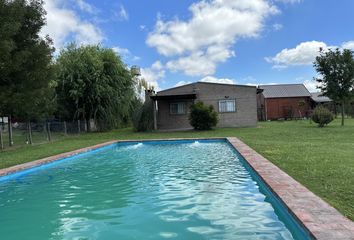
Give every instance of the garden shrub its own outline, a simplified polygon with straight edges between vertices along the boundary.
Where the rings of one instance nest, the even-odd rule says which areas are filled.
[[[215,127],[218,121],[218,116],[214,109],[212,105],[208,106],[204,105],[204,103],[200,101],[191,106],[190,109],[191,110],[189,118],[190,123],[194,128],[196,130],[209,130],[213,127]]]
[[[323,127],[333,121],[334,117],[334,115],[326,108],[320,105],[321,106],[317,106],[314,110],[311,118],[312,118],[313,121],[318,124],[319,127]]]

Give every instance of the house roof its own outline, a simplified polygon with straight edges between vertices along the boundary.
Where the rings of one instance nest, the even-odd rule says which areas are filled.
[[[311,94],[303,84],[282,84],[280,85],[260,85],[259,88],[264,89],[263,94],[265,98],[278,98],[299,97],[311,97]]]
[[[331,102],[332,100],[326,96],[323,96],[321,92],[315,92],[311,93],[312,97],[311,95],[312,100],[318,103],[320,103]]]
[[[183,88],[187,86],[191,86],[199,84],[204,84],[219,85],[223,85],[235,87],[246,87],[253,88],[257,86],[243,85],[234,84],[224,83],[219,83],[209,82],[197,81],[199,82],[194,82],[179,86],[166,89],[162,90],[158,92],[157,91],[157,96],[159,93],[163,93],[172,90],[180,88]]]

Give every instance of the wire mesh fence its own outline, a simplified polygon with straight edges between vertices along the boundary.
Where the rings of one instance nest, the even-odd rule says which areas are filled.
[[[6,149],[12,147],[18,147],[26,145],[34,145],[62,139],[69,135],[76,135],[84,133],[88,130],[87,129],[85,121],[77,121],[71,122],[59,121],[37,122],[32,122],[28,123],[24,122],[14,122],[10,123],[3,120],[0,124],[0,149]]]

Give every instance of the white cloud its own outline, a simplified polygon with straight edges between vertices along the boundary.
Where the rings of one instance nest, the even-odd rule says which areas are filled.
[[[261,83],[249,82],[251,83],[247,83],[244,85],[252,86],[267,85],[276,85],[280,83],[269,82],[271,83]]]
[[[349,42],[345,42],[342,44],[342,48],[344,49],[347,49],[354,50],[354,41],[347,41]]]
[[[176,87],[177,87],[185,85],[192,83],[193,82],[187,81],[180,81],[173,86]]]
[[[264,0],[212,0],[210,1],[201,1],[193,4],[189,7],[192,17],[188,20],[184,21],[177,19],[169,21],[163,21],[159,16],[154,31],[150,33],[146,41],[149,46],[156,48],[159,53],[165,56],[174,58],[167,63],[167,68],[173,71],[181,71],[188,75],[197,76],[206,76],[214,73],[218,64],[226,61],[235,55],[232,49],[233,44],[240,38],[251,38],[259,36],[264,26],[265,19],[269,16],[280,12],[271,2]]]
[[[160,61],[156,61],[152,64],[151,68],[154,70],[160,71],[163,70],[163,66],[161,62]]]
[[[116,13],[116,18],[117,16],[118,20],[122,21],[126,21],[129,20],[129,15],[124,6],[122,5],[120,5],[118,13]]]
[[[225,62],[229,57],[234,56],[234,52],[227,49],[218,49],[218,47],[211,46],[206,52],[201,51],[193,53],[189,56],[181,57],[176,60],[169,61],[166,65],[168,69],[174,72],[179,71],[183,71],[186,75],[195,76],[200,76],[200,75],[204,76],[214,74],[216,70],[216,64],[221,62]]]
[[[231,84],[236,84],[236,81],[234,79],[222,78],[217,78],[212,76],[208,76],[203,78],[202,79],[198,81],[201,82],[207,82],[214,83]]]
[[[288,49],[284,49],[273,57],[266,57],[265,60],[270,63],[274,63],[273,68],[278,69],[283,69],[289,66],[304,65],[312,65],[316,58],[320,53],[320,49],[326,50],[339,48],[340,50],[347,49],[354,50],[354,41],[349,41],[345,42],[340,46],[330,46],[323,42],[317,41],[306,41],[308,42],[303,42],[299,44],[294,48]]]
[[[311,92],[318,92],[321,90],[317,89],[318,83],[314,80],[305,80],[303,83],[310,93]]]
[[[140,60],[140,57],[136,56],[131,53],[129,49],[125,48],[117,47],[112,47],[113,51],[117,53],[123,60],[128,61],[136,61]]]
[[[293,4],[302,2],[304,0],[274,0],[277,2],[281,2],[287,4]]]
[[[65,8],[62,0],[46,0],[44,6],[44,7],[47,12],[47,23],[45,27],[41,30],[41,35],[49,35],[53,39],[55,48],[59,49],[65,45],[69,41],[75,40],[79,44],[95,44],[99,43],[103,40],[103,36],[101,31],[98,27],[91,23],[87,21],[81,19],[77,16],[76,12],[71,9]]]
[[[256,81],[256,78],[252,76],[248,76],[242,79],[243,81],[254,82]]]
[[[141,69],[141,78],[144,78],[149,84],[150,85],[154,86],[155,91],[159,91],[160,90],[158,82],[161,79],[165,77],[165,71],[163,66],[160,61],[155,61],[151,66],[151,67]]]
[[[81,10],[87,12],[91,14],[96,13],[94,12],[98,10],[93,6],[90,4],[86,2],[84,1],[86,0],[74,0],[74,1],[78,6],[80,9]]]
[[[309,41],[307,42],[303,42],[298,45],[294,48],[290,49],[284,49],[273,57],[268,57],[264,59],[269,62],[274,64],[273,68],[285,68],[292,65],[312,65],[315,60],[316,56],[318,56],[320,48],[325,49],[333,47],[327,46],[326,43],[317,41]]]
[[[274,31],[280,31],[283,27],[283,25],[278,23],[273,24],[273,27]]]
[[[113,50],[120,55],[126,55],[130,54],[130,51],[128,49],[119,47],[113,47]]]
[[[251,86],[259,86],[261,84],[255,83],[247,83],[244,85]]]

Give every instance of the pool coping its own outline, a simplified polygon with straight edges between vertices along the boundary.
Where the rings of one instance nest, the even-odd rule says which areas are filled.
[[[66,158],[77,155],[83,153],[95,150],[118,142],[117,140],[107,142],[79,149],[55,155],[37,160],[21,164],[6,168],[2,169],[0,169],[0,177],[2,177],[19,172],[25,170],[43,165],[65,158]]]
[[[233,137],[229,137],[227,140],[242,156],[256,173],[260,176],[263,181],[269,188],[281,201],[294,218],[308,231],[313,238],[320,240],[332,240],[336,239],[345,240],[354,240],[354,223],[309,190],[275,165],[247,145],[237,138]]]
[[[3,169],[0,169],[0,177],[5,176],[50,163],[55,161],[98,149],[106,146],[120,142],[135,142],[158,141],[191,140],[227,140],[240,154],[249,165],[283,204],[289,212],[310,234],[314,238],[320,240],[331,240],[335,239],[348,240],[354,240],[354,223],[345,217],[335,209],[272,163],[240,140],[235,137],[216,137],[212,138],[183,138],[151,139],[121,140],[115,140],[95,145],[64,153],[22,164]]]

